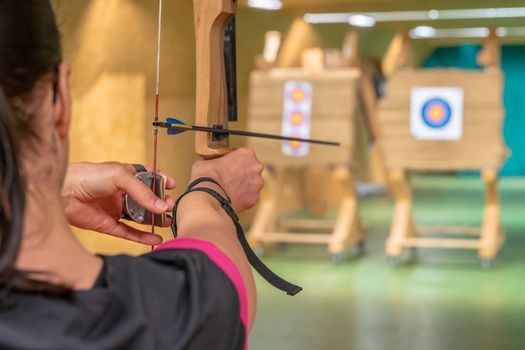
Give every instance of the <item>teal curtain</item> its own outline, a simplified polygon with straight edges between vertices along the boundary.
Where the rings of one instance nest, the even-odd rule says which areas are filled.
[[[502,69],[505,74],[504,97],[504,103],[506,114],[504,129],[504,135],[505,141],[511,153],[502,170],[502,175],[507,176],[521,176],[525,175],[525,46],[521,45],[502,46]],[[476,62],[476,56],[480,49],[480,45],[462,45],[453,47],[442,47],[435,49],[433,53],[424,61],[423,67],[427,68],[446,67],[453,67],[465,69],[481,69]]]

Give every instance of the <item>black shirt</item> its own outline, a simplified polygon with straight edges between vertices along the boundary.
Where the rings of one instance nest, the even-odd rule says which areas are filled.
[[[246,348],[246,294],[239,272],[230,260],[211,243],[194,239],[179,239],[167,243],[152,253],[137,257],[123,255],[104,257],[104,267],[94,287],[90,290],[74,292],[73,298],[69,300],[27,292],[12,292],[7,299],[10,306],[0,310],[0,349],[77,349],[131,349],[143,350],[184,349],[222,349],[233,350]]]

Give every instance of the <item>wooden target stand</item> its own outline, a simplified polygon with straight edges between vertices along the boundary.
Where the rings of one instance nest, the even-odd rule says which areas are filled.
[[[404,250],[418,248],[469,249],[477,251],[483,267],[488,268],[504,242],[504,234],[501,223],[497,186],[497,177],[499,169],[506,156],[506,150],[502,137],[503,112],[502,99],[503,76],[499,69],[499,46],[496,35],[492,33],[487,39],[477,61],[486,68],[482,71],[470,71],[451,69],[418,70],[409,67],[409,37],[405,34],[398,34],[392,43],[384,67],[385,72],[389,73],[389,80],[386,97],[380,102],[378,116],[380,127],[379,144],[384,155],[389,181],[395,197],[395,208],[389,236],[386,242],[386,253],[391,264],[399,265]],[[412,190],[409,178],[410,171],[437,172],[463,170],[480,170],[485,187],[485,204],[481,228],[459,227],[417,227],[414,221],[413,212]],[[421,86],[442,87],[460,87],[464,90],[463,133],[461,140],[453,141],[417,140],[410,134],[410,92],[412,88]],[[437,232],[450,236],[447,238],[429,238],[424,235]],[[472,235],[474,238],[458,238],[457,235],[466,236]]]
[[[266,243],[296,243],[325,245],[335,262],[341,261],[350,247],[357,246],[362,252],[365,236],[358,217],[356,194],[354,190],[356,134],[366,135],[364,123],[360,115],[362,111],[357,92],[362,71],[352,68],[328,70],[276,69],[254,71],[251,75],[249,129],[281,134],[286,82],[305,81],[310,83],[313,90],[312,103],[311,138],[339,141],[343,145],[337,148],[311,145],[307,156],[299,157],[283,155],[282,144],[255,139],[249,139],[249,146],[256,150],[257,156],[266,166],[266,191],[256,211],[248,236],[250,244],[259,252]],[[310,212],[309,218],[291,218],[286,215],[306,207]],[[336,217],[332,220],[324,219],[322,215],[328,208],[336,209]]]

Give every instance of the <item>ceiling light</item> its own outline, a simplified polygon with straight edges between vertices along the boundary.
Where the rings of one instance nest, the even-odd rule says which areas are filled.
[[[391,22],[414,21],[445,20],[474,19],[520,18],[525,17],[525,7],[514,7],[512,8],[488,8],[468,9],[446,10],[439,10],[433,9],[429,11],[401,11],[379,12],[353,13],[312,13],[304,15],[304,20],[309,23],[347,23],[352,16],[366,16],[371,17],[377,22]]]
[[[433,19],[430,16],[430,11],[393,11],[391,12],[372,12],[367,14],[372,16],[379,22],[407,21],[421,21]]]
[[[428,17],[433,20],[435,20],[439,18],[439,11],[435,9],[433,9],[428,12]]]
[[[490,33],[490,29],[485,27],[475,27],[471,28],[466,28],[448,29],[450,28],[436,30],[436,37],[447,38],[447,37],[472,38],[482,38],[487,37]]]
[[[413,28],[410,32],[410,36],[413,38],[431,38],[435,36],[436,34],[436,29],[432,27],[428,26],[420,26]]]
[[[313,24],[332,23],[348,23],[350,15],[343,13],[324,13],[314,14],[306,13],[303,18],[305,22]]]
[[[459,28],[442,28],[438,29],[430,27],[416,27],[410,31],[410,35],[413,39],[436,38],[483,38],[488,36],[490,32],[490,29],[485,27]],[[425,36],[424,34],[430,34]]]
[[[509,27],[501,28],[506,30],[506,34],[502,36],[525,36],[525,27],[521,26],[523,27]],[[498,29],[500,29],[499,27]]]
[[[498,37],[502,37],[510,35],[509,34],[509,28],[503,27],[499,27],[497,28],[496,29],[496,34]]]
[[[441,28],[437,29],[432,27],[422,26],[414,27],[410,32],[410,37],[414,39],[443,38],[486,38],[490,33],[490,29],[486,27],[458,28]],[[499,37],[525,36],[525,27],[498,27],[495,34]]]
[[[252,8],[267,10],[279,10],[282,8],[282,4],[281,0],[248,0],[248,6]]]
[[[348,19],[348,23],[354,26],[363,27],[372,27],[374,26],[376,22],[374,18],[374,17],[367,15],[358,14],[354,15],[350,15]]]
[[[517,7],[513,8],[494,8],[472,9],[450,10],[444,10],[440,11],[440,19],[484,19],[507,18],[514,18],[525,17],[525,7]]]

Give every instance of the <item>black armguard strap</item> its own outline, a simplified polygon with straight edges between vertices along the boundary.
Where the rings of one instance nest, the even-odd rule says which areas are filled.
[[[195,184],[192,183],[187,191],[179,197],[174,207],[173,214],[173,222],[171,227],[175,238],[177,236],[176,215],[176,210],[181,199],[188,194],[192,192],[204,192],[214,197],[221,205],[227,214],[232,220],[236,228],[236,233],[237,237],[251,266],[269,283],[276,288],[285,292],[289,295],[295,295],[300,292],[302,288],[283,279],[268,268],[257,256],[253,251],[247,241],[242,227],[239,222],[239,219],[234,210],[232,209],[230,200],[223,197],[217,192],[211,189],[203,187],[194,188]],[[208,181],[216,184],[218,183],[214,180],[207,179],[200,182]]]
[[[195,186],[203,182],[209,182],[214,184],[218,186],[226,196],[226,198],[230,204],[232,203],[231,200],[224,189],[220,184],[219,182],[212,178],[206,177],[202,177],[195,180],[188,185],[187,191],[188,191],[192,190]]]

